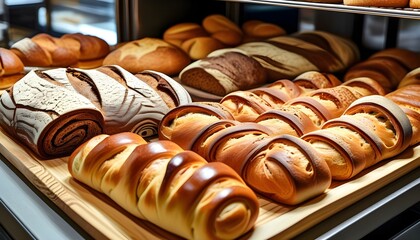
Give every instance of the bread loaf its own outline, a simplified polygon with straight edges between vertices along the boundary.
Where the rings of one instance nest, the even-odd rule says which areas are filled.
[[[18,80],[24,76],[24,66],[22,62],[11,50],[4,48],[0,48],[0,89],[5,89],[9,87],[15,83]]]
[[[408,6],[408,0],[345,0],[343,1],[344,5],[357,6],[365,6],[372,7],[370,6],[379,7],[404,7]]]
[[[359,99],[352,103],[342,116],[328,121],[322,126],[322,130],[311,132],[302,136],[303,139],[311,143],[315,149],[316,148],[320,155],[326,159],[334,179],[342,180],[352,178],[363,170],[382,160],[395,156],[405,150],[410,144],[412,136],[412,128],[409,120],[402,110],[397,104],[383,96],[373,95]]]
[[[229,47],[238,46],[242,41],[243,34],[242,31],[237,24],[232,21],[228,18],[222,15],[218,14],[212,14],[207,16],[203,19],[202,24],[203,28],[214,38],[218,40],[222,43]]]
[[[141,74],[143,78],[152,78],[151,84],[155,81],[159,81],[161,86],[153,86],[118,66],[104,66],[99,68],[87,70],[72,68],[57,68],[43,71],[33,70],[9,89],[2,94],[3,103],[0,107],[0,113],[2,117],[1,126],[13,135],[30,147],[43,158],[51,158],[68,154],[84,141],[95,135],[102,133],[112,134],[127,131],[136,133],[146,138],[157,135],[159,121],[172,108],[191,102],[189,95],[178,83],[161,73],[147,71]]]
[[[218,40],[214,38],[210,37],[196,37],[187,40],[182,43],[181,48],[186,52],[187,52],[191,59],[194,60],[202,59],[206,57],[212,52],[225,47],[225,45]]]
[[[207,58],[201,59],[193,62],[184,68],[179,75],[180,80],[182,84],[207,92],[220,96],[224,96],[228,93],[239,90],[244,90],[259,86],[266,82],[266,73],[262,66],[255,60],[251,57],[247,56],[244,52],[236,50],[222,49],[211,53]]]
[[[259,61],[264,68],[268,71],[269,81],[274,81],[280,79],[292,79],[300,74],[308,71],[329,72],[339,72],[344,70],[359,60],[359,53],[355,44],[344,38],[328,33],[320,31],[309,31],[307,32],[302,32],[286,36],[271,38],[265,41],[245,43],[237,47],[245,52]]]
[[[368,77],[378,82],[383,86],[384,90],[388,93],[396,89],[406,74],[416,68],[420,67],[420,57],[419,53],[399,48],[388,48],[380,51],[374,54],[364,61],[358,63],[351,67],[345,74],[343,81],[347,81],[354,78],[361,77]]]
[[[196,153],[184,150],[174,143],[169,141],[157,141],[148,143],[139,136],[131,133],[121,133],[113,135],[100,135],[93,138],[74,151],[68,160],[68,167],[71,174],[74,178],[105,194],[130,213],[137,217],[149,221],[166,230],[187,239],[235,239],[252,229],[258,216],[259,208],[258,200],[255,194],[231,168],[222,163],[208,163]]]
[[[104,65],[118,65],[132,73],[137,73],[146,70],[154,70],[170,76],[176,75],[191,62],[190,58],[182,49],[157,38],[146,37],[138,40],[131,41],[125,44],[111,52],[106,56],[103,62]]]
[[[281,27],[273,23],[266,22],[258,20],[248,20],[242,24],[242,30],[244,34],[244,38],[242,42],[247,42],[264,40],[270,38],[279,36],[286,35],[286,31]]]
[[[186,22],[184,23],[179,23],[174,25],[170,27],[166,30],[165,31],[163,35],[163,40],[179,47],[181,47],[182,43],[190,39],[198,37],[206,37],[210,35],[206,32],[206,30],[199,24],[190,22]]]
[[[0,123],[3,129],[23,144],[23,146],[30,148],[36,155],[42,158],[49,158],[69,155],[76,147],[88,139],[104,131],[104,118],[100,110],[88,99],[74,91],[68,89],[63,85],[53,80],[44,73],[39,71],[31,71],[21,79],[14,84],[11,88],[3,92],[1,96],[0,113]]]
[[[109,45],[99,37],[77,33],[70,34],[66,34],[58,38],[45,33],[41,33],[29,38],[25,38],[16,42],[11,46],[11,50],[20,58],[25,66],[48,67],[69,67],[92,68],[98,67],[102,65],[102,60],[105,55],[109,53],[110,49]]]

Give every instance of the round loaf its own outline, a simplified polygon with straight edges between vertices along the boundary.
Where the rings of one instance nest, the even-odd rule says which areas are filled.
[[[222,15],[218,14],[210,15],[203,19],[202,25],[207,32],[211,34],[211,36],[217,39],[223,43],[229,46],[236,46],[242,42],[242,35],[243,35],[242,31],[237,24],[236,24],[228,18]]]
[[[185,41],[181,44],[181,48],[189,55],[192,60],[196,60],[201,59],[207,57],[208,54],[214,51],[225,47],[225,45],[215,38],[206,36],[202,36],[204,37],[197,37],[189,39]]]
[[[189,39],[199,37],[204,37],[209,35],[205,30],[200,24],[187,22],[185,23],[181,23],[174,25],[166,30],[163,35],[163,40],[179,47],[181,47],[182,43]]]
[[[343,1],[344,5],[359,6],[366,6],[385,7],[406,7],[408,4],[408,0],[345,0]]]
[[[249,20],[245,22],[244,22],[242,26],[242,29],[245,36],[244,37],[244,42],[246,42],[267,39],[273,37],[281,36],[286,34],[286,31],[281,27],[275,24],[261,21],[259,20]]]
[[[146,70],[153,70],[172,76],[177,74],[185,67],[189,64],[191,60],[187,54],[179,48],[160,39],[148,37],[132,41],[127,43],[108,54],[105,58],[103,62],[104,65],[118,65],[132,73],[137,73]]]

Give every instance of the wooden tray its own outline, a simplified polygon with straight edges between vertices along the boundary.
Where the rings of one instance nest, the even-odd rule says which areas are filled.
[[[32,156],[30,152],[1,131],[0,136],[0,151],[10,163],[16,167],[31,183],[50,199],[72,219],[94,238],[123,239],[176,239],[177,237],[148,222],[135,218],[104,195],[86,186],[75,181],[70,175],[67,169],[67,158],[61,158],[50,160],[39,160]],[[248,239],[266,239],[272,237],[290,238],[295,236],[355,202],[420,166],[420,144],[407,150],[393,159],[384,161],[363,172],[351,181],[333,182],[332,186],[322,195],[298,206],[292,207],[274,203],[260,197],[260,213],[254,230],[242,237]]]

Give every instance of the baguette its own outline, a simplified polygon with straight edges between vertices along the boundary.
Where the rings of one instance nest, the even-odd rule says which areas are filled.
[[[157,141],[148,143],[138,135],[131,133],[122,133],[113,135],[100,135],[96,136],[81,146],[73,152],[68,161],[68,169],[72,176],[79,181],[106,195],[130,213],[137,217],[148,221],[170,232],[187,239],[235,239],[252,229],[258,216],[259,208],[258,200],[255,194],[231,168],[222,163],[208,163],[196,153],[184,150],[174,143],[169,141]]]

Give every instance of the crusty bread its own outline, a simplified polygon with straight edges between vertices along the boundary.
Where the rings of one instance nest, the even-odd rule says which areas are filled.
[[[207,37],[198,37],[192,38],[187,40],[182,43],[181,47],[184,51],[188,53],[188,54],[192,60],[196,60],[204,58],[208,56],[208,54],[216,50],[221,49],[225,47],[225,45],[215,38],[206,36]]]
[[[244,37],[243,42],[246,42],[262,40],[274,37],[281,36],[286,34],[286,31],[281,27],[280,26],[273,23],[266,22],[258,20],[248,20],[242,24],[242,30],[244,34]]]
[[[342,2],[346,5],[357,6],[366,6],[385,7],[404,7],[408,6],[408,4],[409,0],[345,0]]]
[[[32,150],[38,156],[42,158],[51,158],[69,155],[78,145],[97,134],[106,133],[110,134],[128,131],[133,132],[146,138],[157,136],[158,124],[164,115],[172,108],[184,104],[190,103],[191,99],[185,89],[174,80],[170,81],[168,76],[163,76],[162,73],[150,72],[150,76],[163,85],[159,87],[148,85],[147,81],[142,81],[134,75],[120,67],[121,66],[103,66],[97,69],[55,68],[43,71],[37,70],[32,70],[1,95],[0,114],[0,126]],[[163,92],[169,99],[167,103],[164,99]],[[162,95],[158,92],[162,90]]]
[[[205,29],[199,24],[195,23],[186,22],[184,23],[175,24],[166,30],[165,31],[163,35],[163,40],[179,47],[181,47],[182,43],[190,39],[198,37],[204,37],[209,36],[209,32],[208,34]]]
[[[118,65],[132,73],[137,73],[146,70],[154,70],[172,76],[176,75],[185,67],[189,64],[191,60],[187,54],[179,48],[158,38],[145,37],[145,38],[140,39],[129,42],[109,53],[105,58],[103,62],[104,65]]]
[[[21,59],[25,66],[48,67],[68,67],[91,68],[95,68],[101,66],[103,57],[109,53],[110,49],[109,44],[99,37],[77,33],[70,34],[66,34],[58,38],[45,33],[41,33],[29,38],[24,38],[15,43],[11,46],[11,50]]]
[[[231,20],[223,15],[217,14],[209,15],[203,19],[202,24],[204,28],[212,37],[217,39],[224,44],[228,46],[234,46],[239,45],[242,41],[243,33],[239,26]]]
[[[235,49],[231,51],[230,49],[221,49],[211,53],[208,57],[196,61],[190,64],[182,70],[179,76],[181,83],[194,88],[220,96],[224,96],[228,93],[239,90],[244,90],[259,86],[260,86],[266,82],[266,73],[263,67],[254,59],[248,56],[241,51]]]
[[[24,76],[24,66],[22,62],[18,56],[12,51],[8,49],[4,48],[0,48],[0,89],[4,89],[9,87],[13,84],[18,80]]]
[[[222,163],[215,162],[209,163],[203,158],[194,152],[184,150],[176,144],[170,141],[161,140],[148,143],[138,135],[130,133],[122,133],[113,135],[98,135],[87,142],[74,151],[70,157],[68,163],[69,172],[75,179],[100,192],[104,193],[124,209],[135,216],[153,223],[162,228],[186,239],[208,240],[215,239],[235,239],[252,229],[257,219],[259,211],[259,203],[256,195],[243,181],[240,176],[229,167]]]

